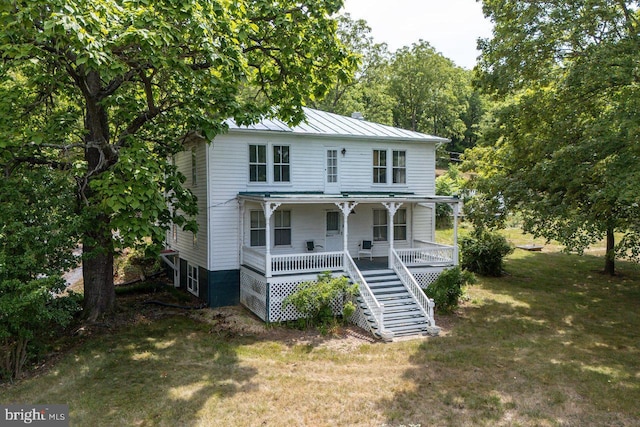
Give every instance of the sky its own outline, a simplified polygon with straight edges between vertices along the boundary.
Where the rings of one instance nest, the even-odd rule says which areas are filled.
[[[490,37],[492,25],[482,14],[481,3],[474,0],[344,0],[343,12],[348,12],[353,20],[364,19],[372,30],[371,34],[377,43],[386,42],[391,52],[422,39],[429,42],[436,50],[459,66],[468,69],[472,69],[480,52],[476,50],[476,42],[479,37]]]

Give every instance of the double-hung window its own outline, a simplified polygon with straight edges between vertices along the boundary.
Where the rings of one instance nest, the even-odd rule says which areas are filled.
[[[273,145],[273,182],[290,182],[290,169],[289,146],[279,145]]]
[[[383,210],[375,209],[373,212],[373,235],[374,241],[387,241],[388,227],[388,218],[387,211]]]
[[[266,145],[249,145],[249,178],[250,182],[267,182],[267,149]]]
[[[282,210],[282,211],[278,210],[274,212],[274,240],[275,246],[291,246],[291,211]]]
[[[402,241],[407,240],[407,213],[406,209],[398,209],[394,217],[394,241]]]
[[[263,211],[250,211],[250,246],[254,247],[257,246],[266,246],[266,222]]]
[[[373,182],[377,184],[380,183],[387,183],[387,150],[373,150]]]
[[[398,151],[394,150],[392,153],[393,161],[392,169],[393,177],[393,184],[406,184],[406,151]]]

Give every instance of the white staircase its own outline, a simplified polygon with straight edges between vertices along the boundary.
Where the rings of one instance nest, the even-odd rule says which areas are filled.
[[[384,323],[382,329],[393,333],[393,337],[400,337],[430,334],[434,329],[429,327],[429,321],[413,297],[405,287],[394,271],[390,269],[365,271],[360,272],[377,300],[384,305]],[[361,302],[360,307],[371,324],[376,323],[365,304]],[[371,327],[379,336],[380,334],[376,327]]]

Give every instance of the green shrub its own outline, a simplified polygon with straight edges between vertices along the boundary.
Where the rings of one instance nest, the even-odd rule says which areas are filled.
[[[476,229],[473,233],[460,239],[461,263],[462,268],[484,276],[501,276],[503,272],[503,261],[504,257],[511,253],[513,249],[508,242],[505,237],[495,232],[490,232],[484,229]]]
[[[464,292],[464,287],[475,282],[474,274],[457,266],[443,271],[434,282],[429,285],[425,291],[426,295],[434,300],[437,309],[443,312],[448,313],[453,311],[458,307],[460,299]]]
[[[26,283],[15,279],[0,281],[0,355],[1,359],[0,376],[10,379],[16,378],[20,376],[27,361],[36,356],[35,348],[55,333],[57,327],[64,327],[68,325],[76,312],[80,310],[80,298],[75,294],[71,293],[67,296],[58,295],[66,287],[62,278],[50,277],[32,280]]]
[[[284,299],[283,303],[283,307],[294,306],[304,317],[305,327],[310,327],[314,326],[325,327],[337,322],[331,306],[332,302],[338,298],[342,298],[343,306],[342,319],[348,319],[355,310],[355,306],[346,297],[357,294],[357,285],[350,285],[347,277],[332,277],[330,273],[326,272],[319,275],[317,281],[309,281],[299,284],[296,291]]]

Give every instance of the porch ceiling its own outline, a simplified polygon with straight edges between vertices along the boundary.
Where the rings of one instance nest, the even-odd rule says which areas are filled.
[[[380,203],[391,202],[414,203],[439,203],[456,204],[460,202],[459,197],[418,195],[419,194],[400,192],[343,192],[339,194],[326,194],[322,192],[242,192],[238,194],[238,199],[241,200],[263,203],[271,202],[276,203],[299,204],[318,204],[351,202],[364,203]]]

